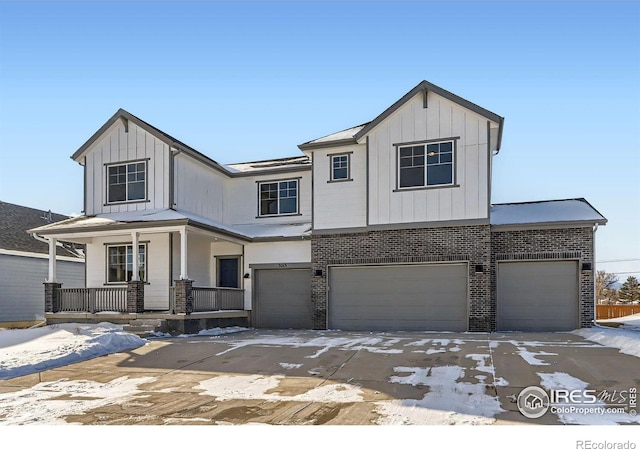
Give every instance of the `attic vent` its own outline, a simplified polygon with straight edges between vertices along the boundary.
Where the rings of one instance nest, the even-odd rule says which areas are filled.
[[[52,223],[52,215],[51,210],[47,210],[49,211],[45,212],[43,216],[41,216],[42,219],[49,223]]]

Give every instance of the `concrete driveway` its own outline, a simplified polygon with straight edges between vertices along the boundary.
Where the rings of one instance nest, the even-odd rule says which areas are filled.
[[[58,422],[93,424],[243,424],[247,423],[360,425],[373,424],[603,424],[640,422],[629,407],[619,413],[574,412],[567,408],[531,420],[519,412],[515,400],[524,387],[541,386],[546,389],[595,390],[599,396],[595,408],[605,409],[604,403],[620,405],[620,394],[640,385],[640,360],[569,333],[364,333],[333,331],[277,331],[249,330],[224,336],[157,339],[135,350],[111,355],[64,367],[0,382],[0,394],[13,393],[15,406],[4,404],[0,419],[10,423],[37,421],[38,410],[46,409],[50,417],[53,408]]]

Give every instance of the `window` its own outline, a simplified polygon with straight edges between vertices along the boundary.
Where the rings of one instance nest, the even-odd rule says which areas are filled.
[[[453,151],[454,145],[453,141],[439,142],[408,146],[402,146],[398,148],[398,156],[399,188],[422,187],[449,185],[453,185]]]
[[[330,179],[333,181],[348,180],[350,177],[350,169],[349,165],[350,159],[349,154],[342,154],[340,155],[331,155],[330,159],[331,161],[331,175]]]
[[[277,182],[259,183],[259,200],[260,198],[259,212],[260,216],[295,214],[298,212],[298,180],[287,180]]]
[[[122,283],[131,281],[133,272],[133,245],[114,245],[112,246],[107,246],[107,283]],[[138,258],[139,280],[146,281],[146,244],[140,244],[138,247]]]
[[[107,166],[108,176],[108,197],[107,202],[112,203],[141,200],[146,200],[146,162],[135,162],[126,164]]]

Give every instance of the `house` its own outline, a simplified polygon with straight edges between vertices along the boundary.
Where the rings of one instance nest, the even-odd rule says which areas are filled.
[[[122,109],[118,111],[71,157],[84,167],[85,215],[30,231],[54,244],[59,241],[86,244],[87,288],[97,295],[115,294],[122,314],[161,312],[191,320],[214,318],[216,314],[257,327],[362,330],[434,330],[439,331],[564,330],[591,325],[594,315],[594,241],[596,228],[607,220],[583,198],[525,203],[491,205],[492,160],[500,153],[504,118],[424,80],[370,122],[301,144],[300,156],[224,166]],[[46,293],[48,315],[55,319],[67,293],[51,276]]]
[[[30,228],[69,219],[67,216],[0,201],[0,327],[23,327],[32,325],[43,321],[45,316],[42,295],[42,284],[46,281],[48,273],[49,246],[46,241],[37,239],[27,233]],[[69,287],[84,287],[84,260],[82,248],[75,245],[68,245],[61,242],[55,248],[59,279]]]

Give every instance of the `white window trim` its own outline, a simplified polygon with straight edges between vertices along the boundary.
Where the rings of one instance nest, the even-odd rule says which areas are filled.
[[[129,281],[109,281],[109,248],[118,247],[127,247],[126,252],[130,246],[133,249],[132,243],[110,243],[105,245],[105,281],[104,285],[126,285]],[[148,262],[149,258],[148,253],[148,242],[139,242],[137,246],[144,246],[145,261],[144,266],[145,280],[140,279],[144,282],[148,284]],[[141,266],[139,263],[139,267]]]
[[[258,181],[257,184],[258,208],[258,218],[263,218],[285,216],[291,216],[300,215],[300,178],[290,178],[286,179],[275,180],[265,181]],[[262,215],[261,200],[261,186],[265,184],[278,184],[282,182],[291,182],[296,181],[296,211],[291,213],[263,214]],[[280,211],[280,190],[278,185],[278,189],[277,204],[278,211]]]
[[[149,159],[143,159],[139,160],[135,160],[123,162],[105,164],[106,193],[106,198],[105,205],[112,205],[136,203],[149,201],[148,196],[148,176],[149,172],[148,167],[148,163]],[[125,200],[121,201],[111,201],[109,195],[110,188],[109,169],[115,167],[132,165],[133,164],[138,164],[140,163],[144,163],[145,177],[144,182],[145,184],[144,189],[145,195],[143,199],[127,200],[128,194],[129,184],[128,179],[125,184]]]
[[[457,187],[456,178],[457,156],[457,139],[450,138],[441,140],[431,141],[415,142],[396,145],[396,191],[431,189],[451,187]],[[452,178],[450,183],[430,185],[427,184],[427,146],[431,144],[437,144],[446,143],[451,141],[452,145]],[[417,146],[424,146],[424,185],[401,187],[400,184],[401,169],[400,164],[400,152],[401,148],[414,147]]]

